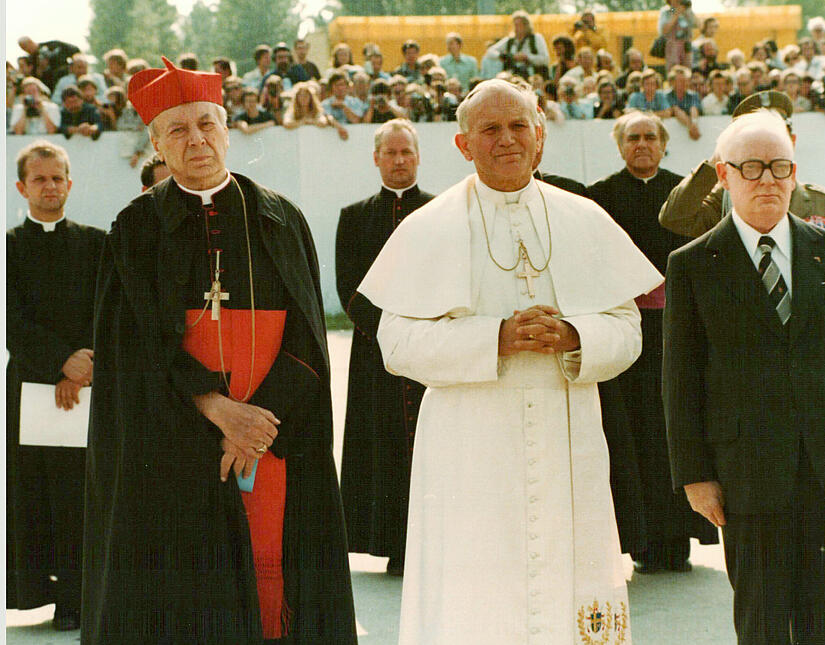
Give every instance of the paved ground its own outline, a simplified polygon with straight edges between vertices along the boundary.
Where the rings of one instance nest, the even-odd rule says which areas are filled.
[[[721,546],[701,546],[694,542],[692,554],[694,569],[690,574],[658,574],[643,576],[632,573],[632,563],[626,558],[633,641],[634,645],[735,645],[731,618],[732,596],[725,572]],[[402,580],[388,577],[384,572],[387,560],[363,555],[352,555],[353,584],[361,645],[396,645]],[[63,645],[79,642],[79,632],[57,633],[50,628],[53,605],[34,611],[6,611],[8,645]],[[332,332],[329,337],[331,357],[336,427],[336,458],[340,464],[341,436],[343,426],[350,332]],[[468,642],[454,645],[474,645]]]

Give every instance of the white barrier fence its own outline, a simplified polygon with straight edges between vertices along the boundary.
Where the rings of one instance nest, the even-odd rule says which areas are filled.
[[[372,159],[374,125],[348,126],[349,139],[341,142],[334,130],[306,127],[288,131],[277,127],[249,136],[231,130],[228,167],[288,196],[301,207],[311,227],[319,255],[324,301],[328,313],[341,311],[335,288],[334,261],[337,220],[341,207],[375,193],[380,187],[380,178]],[[55,134],[51,139],[67,148],[71,159],[73,187],[66,207],[69,218],[107,230],[120,209],[140,191],[139,168],[132,169],[121,155],[123,144],[121,133],[106,133],[96,142],[77,136],[69,140]],[[588,184],[624,166],[610,135],[613,121],[592,120],[548,124],[548,138],[541,170],[570,177]],[[436,195],[474,170],[453,145],[456,123],[417,124],[422,158],[418,185]],[[729,121],[729,117],[703,117],[700,122],[702,137],[697,141],[690,140],[684,127],[670,119],[667,124],[671,139],[662,167],[683,175],[712,153],[717,135]],[[825,115],[807,112],[793,117],[799,180],[825,185]],[[27,205],[15,188],[16,174],[15,158],[20,149],[35,138],[28,136],[6,137],[6,228],[11,228],[24,220]]]

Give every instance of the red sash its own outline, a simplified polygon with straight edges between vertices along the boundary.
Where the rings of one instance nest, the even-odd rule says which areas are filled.
[[[282,637],[282,615],[287,616],[288,610],[284,607],[282,558],[283,548],[283,522],[286,492],[286,469],[284,460],[267,451],[258,462],[253,492],[241,492],[249,524],[264,638],[277,639]],[[255,349],[254,372],[251,363],[251,310],[236,310],[221,308],[221,334],[225,372],[229,373],[230,390],[235,398],[245,397],[248,388],[251,396],[265,378],[280,350],[286,315],[285,311],[255,311]],[[218,321],[213,321],[208,308],[196,326],[190,327],[201,314],[201,310],[186,310],[187,329],[183,341],[183,348],[211,371],[221,371],[221,364],[218,337]]]

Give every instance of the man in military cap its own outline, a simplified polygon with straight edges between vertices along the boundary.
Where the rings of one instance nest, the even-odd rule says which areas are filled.
[[[328,359],[316,253],[307,224],[298,208],[284,197],[226,169],[224,160],[229,142],[219,74],[181,70],[164,58],[166,69],[147,69],[133,76],[128,97],[149,128],[152,143],[172,175],[126,205],[105,240],[95,305],[95,385],[89,433],[81,638],[83,645],[168,645],[355,644],[355,622],[340,498],[332,452],[332,421]]]
[[[731,208],[730,202],[721,184],[717,183],[715,165],[719,160],[714,157],[702,162],[674,188],[659,212],[659,224],[677,234],[697,237],[715,226]],[[817,185],[797,183],[792,193],[789,211],[812,224],[825,227],[825,188]],[[766,107],[779,114],[785,121],[794,143],[796,139],[792,131],[790,118],[793,113],[793,103],[785,92],[770,90],[751,94],[738,104],[732,115],[733,119]]]

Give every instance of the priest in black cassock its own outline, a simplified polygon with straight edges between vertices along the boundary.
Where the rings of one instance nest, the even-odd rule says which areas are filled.
[[[329,369],[317,260],[309,229],[299,209],[284,197],[226,169],[224,160],[229,141],[219,75],[178,69],[164,58],[166,68],[141,71],[129,81],[130,100],[150,129],[151,141],[173,175],[137,197],[120,213],[105,240],[95,302],[95,379],[88,447],[81,643],[85,645],[142,645],[146,643],[216,645],[354,645],[356,634],[344,525],[332,451],[332,423]]]
[[[60,631],[78,629],[80,617],[85,448],[78,447],[50,447],[19,444],[22,382],[54,385],[54,404],[68,415],[78,402],[80,389],[90,384],[93,374],[92,325],[95,278],[105,232],[67,220],[63,209],[71,188],[69,157],[63,148],[41,139],[22,149],[17,157],[18,189],[28,203],[27,220],[6,233],[7,330],[6,343],[10,357],[7,368],[6,494],[7,608],[28,609],[55,602],[54,628]]]
[[[692,511],[683,492],[673,493],[671,484],[661,392],[662,346],[662,315],[664,304],[664,283],[650,293],[635,299],[642,316],[643,346],[641,356],[628,370],[603,386],[619,389],[624,404],[605,411],[603,421],[607,434],[610,426],[628,425],[635,442],[636,463],[628,463],[626,467],[639,472],[642,495],[641,515],[616,511],[623,548],[631,553],[637,573],[650,573],[661,570],[689,572],[690,537],[698,538],[702,544],[718,543],[718,530],[700,515]],[[658,212],[663,202],[682,177],[658,166],[666,150],[668,134],[661,120],[651,113],[633,112],[618,118],[612,132],[626,167],[588,187],[588,195],[608,212],[660,272],[665,271],[669,253],[690,240],[663,229],[658,223]],[[626,541],[623,535],[633,535],[635,539]],[[631,522],[635,527],[621,526]],[[618,464],[611,458],[611,466]]]
[[[404,119],[392,119],[375,131],[374,161],[381,174],[382,188],[380,193],[341,209],[336,238],[336,273],[338,294],[343,308],[354,325],[350,363],[341,480],[341,485],[350,551],[389,557],[387,571],[395,576],[403,573],[411,459],[419,405],[425,388],[417,382],[386,372],[376,337],[381,311],[356,290],[389,236],[406,216],[432,199],[433,195],[420,190],[416,182],[419,155],[417,134],[411,123]]]

